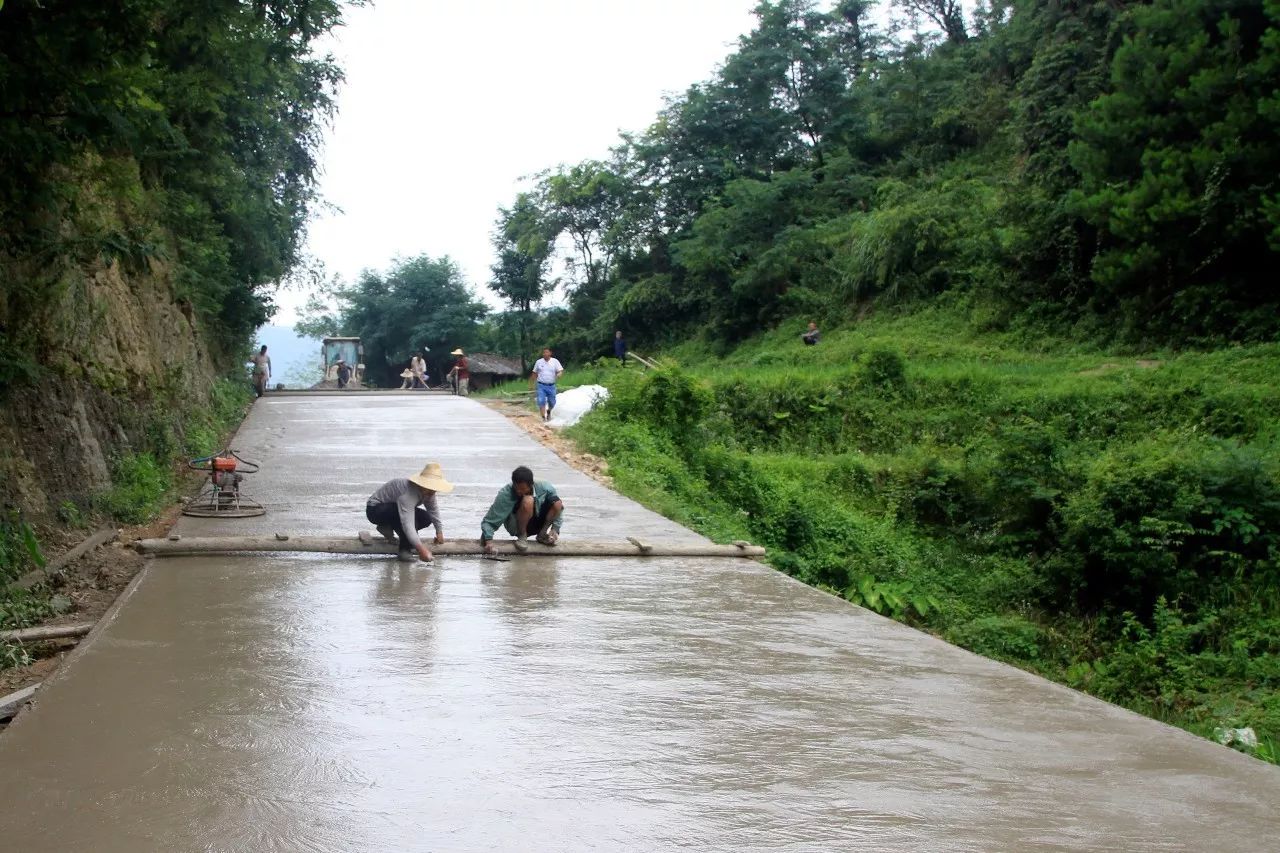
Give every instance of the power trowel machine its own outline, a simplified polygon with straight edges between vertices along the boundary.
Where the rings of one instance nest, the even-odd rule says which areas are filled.
[[[235,451],[228,449],[217,454],[189,461],[190,469],[208,473],[209,481],[197,497],[188,503],[182,511],[184,515],[211,518],[243,518],[263,515],[266,511],[261,504],[244,496],[240,489],[245,475],[256,473],[260,470],[260,465],[241,458]]]

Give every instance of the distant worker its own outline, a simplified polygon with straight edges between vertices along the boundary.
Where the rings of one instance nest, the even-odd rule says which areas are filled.
[[[551,348],[543,348],[542,357],[535,362],[531,374],[531,380],[536,381],[537,387],[537,403],[544,422],[549,420],[556,403],[556,382],[564,370],[562,364],[553,356]]]
[[[562,521],[563,505],[553,485],[544,481],[535,481],[531,469],[521,465],[512,471],[511,482],[499,491],[481,524],[481,543],[485,554],[493,554],[496,550],[492,540],[495,532],[500,525],[509,533],[517,537],[516,550],[524,550],[527,545],[527,537],[533,535],[540,544],[553,546],[557,543]]]
[[[351,368],[345,362],[343,358],[339,357],[336,363],[338,388],[342,389],[346,387],[350,379],[352,372]]]
[[[253,369],[252,375],[255,392],[257,397],[261,397],[265,394],[271,371],[271,361],[267,353],[267,345],[262,345],[258,353],[252,357]]]
[[[803,341],[806,346],[816,345],[820,339],[820,332],[815,322],[809,322],[807,331],[801,335]]]
[[[458,358],[450,371],[454,384],[454,393],[461,396],[467,396],[469,391],[469,368],[467,359],[462,349],[458,348],[450,353]]]
[[[411,360],[410,369],[412,373],[412,387],[415,389],[423,389],[427,388],[426,379],[426,364],[424,359],[415,353]]]
[[[626,363],[627,345],[620,330],[615,332],[615,338],[613,344],[615,357],[619,358],[620,366],[625,367]]]
[[[442,523],[437,504],[436,495],[450,493],[454,486],[443,478],[441,467],[437,462],[426,463],[421,473],[409,477],[390,480],[379,488],[367,499],[366,517],[386,540],[398,544],[398,555],[401,560],[413,561],[415,551],[423,561],[432,561],[433,554],[416,533],[430,524],[435,528],[434,544],[441,544],[445,541]]]
[[[398,390],[407,390],[411,388],[414,374],[411,369],[407,368],[399,375],[402,379],[402,384]]]

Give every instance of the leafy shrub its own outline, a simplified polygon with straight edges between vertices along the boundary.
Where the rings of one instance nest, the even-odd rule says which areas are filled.
[[[1101,454],[1087,470],[1085,482],[1062,503],[1062,551],[1051,564],[1060,596],[1088,610],[1129,611],[1149,615],[1158,599],[1219,600],[1227,587],[1247,578],[1255,593],[1274,597],[1280,584],[1275,556],[1280,552],[1280,486],[1257,453],[1218,442],[1187,443],[1168,436]]]
[[[136,524],[145,522],[160,510],[171,488],[172,482],[171,472],[150,454],[127,454],[118,458],[113,467],[113,487],[99,497],[101,508],[115,518],[126,523]]]
[[[892,392],[900,392],[906,390],[907,384],[905,369],[905,362],[901,354],[891,349],[877,348],[865,354],[861,360],[860,377],[866,386]]]
[[[944,460],[927,448],[912,448],[902,454],[894,457],[874,474],[876,495],[894,515],[930,524],[947,524],[962,526],[973,516],[973,497],[970,484],[961,465]]]
[[[825,478],[828,485],[835,488],[838,493],[864,494],[870,491],[875,482],[875,473],[860,454],[843,454],[832,461]]]
[[[619,421],[639,421],[647,424],[654,432],[665,436],[677,445],[684,445],[696,442],[701,434],[702,423],[711,410],[713,402],[712,394],[705,385],[677,367],[663,367],[632,380],[619,383],[617,389],[611,389],[610,399],[602,408],[613,419]]]
[[[970,458],[966,471],[974,493],[975,511],[997,528],[1003,545],[1018,554],[1029,548],[1043,552],[1055,543],[1057,505],[1067,484],[1068,474],[1064,457],[1065,440],[1056,429],[1024,416],[996,428],[989,457],[984,454],[976,454]]]
[[[1024,618],[1013,615],[993,615],[978,618],[949,630],[945,636],[948,641],[985,656],[1013,662],[1031,662],[1041,657],[1044,638],[1042,629]]]
[[[925,617],[942,605],[936,597],[920,591],[911,582],[884,582],[869,574],[863,574],[854,578],[852,583],[843,590],[843,595],[848,601],[900,621],[906,621],[912,613],[920,617]]]
[[[0,587],[5,581],[16,579],[30,569],[45,566],[45,558],[33,528],[15,512],[0,514]]]
[[[81,508],[77,503],[69,500],[64,500],[59,505],[57,509],[57,516],[59,520],[70,527],[74,527],[79,528],[87,525],[87,521]]]

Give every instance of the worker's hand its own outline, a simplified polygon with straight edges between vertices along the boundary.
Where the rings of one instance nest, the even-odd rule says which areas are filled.
[[[496,549],[492,540],[488,540],[483,542],[483,550],[484,554],[488,555],[492,555],[496,553]]]
[[[443,533],[437,532],[434,537],[434,544],[441,545],[439,544],[444,544],[445,540]]]
[[[429,548],[425,544],[420,544],[417,549],[420,557],[423,561],[429,562],[433,561],[433,555]]]

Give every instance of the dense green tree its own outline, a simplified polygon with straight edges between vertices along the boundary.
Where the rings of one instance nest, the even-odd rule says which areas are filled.
[[[523,368],[531,351],[530,333],[534,309],[555,286],[555,281],[547,277],[560,224],[550,221],[532,193],[521,193],[510,209],[501,209],[493,236],[493,246],[498,259],[492,266],[488,287],[506,301],[515,315],[519,341],[519,355]]]
[[[838,322],[866,302],[922,298],[957,286],[984,292],[1032,322],[1080,322],[1108,337],[1181,341],[1271,335],[1280,306],[1264,271],[1280,246],[1276,151],[1276,0],[1162,0],[1149,4],[1098,0],[992,0],[969,6],[931,0],[898,0],[889,5],[909,17],[898,29],[880,32],[874,3],[842,0],[825,12],[806,0],[767,0],[755,8],[756,23],[715,75],[670,101],[644,133],[624,136],[608,162],[589,161],[544,174],[526,200],[541,239],[565,241],[573,259],[560,339],[590,355],[620,326],[638,341],[697,333],[723,342],[797,312]]]
[[[264,0],[208,3],[191,0],[128,0],[114,4],[76,3],[65,0],[11,0],[0,12],[0,216],[0,256],[16,265],[5,271],[8,317],[34,316],[62,266],[119,260],[140,269],[151,260],[165,261],[173,271],[179,298],[191,302],[211,332],[211,344],[245,338],[270,312],[270,288],[297,264],[306,218],[315,201],[316,153],[340,73],[332,58],[316,52],[317,40],[340,24],[345,3],[338,0]],[[123,218],[96,215],[100,191],[122,208]]]
[[[1123,23],[1125,37],[1112,62],[1110,89],[1080,115],[1069,150],[1083,183],[1072,199],[1073,208],[1101,232],[1102,238],[1092,265],[1095,301],[1105,309],[1118,302],[1134,317],[1152,325],[1179,328],[1194,336],[1226,331],[1235,338],[1270,333],[1277,330],[1275,286],[1258,273],[1272,264],[1276,221],[1267,204],[1275,198],[1280,167],[1280,116],[1274,108],[1280,69],[1280,4],[1227,0],[1163,0],[1131,9]]]

